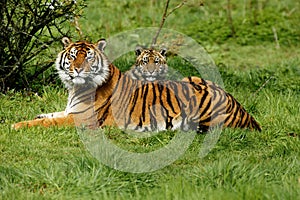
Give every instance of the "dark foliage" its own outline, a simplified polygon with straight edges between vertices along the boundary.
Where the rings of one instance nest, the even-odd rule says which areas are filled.
[[[31,87],[33,82],[39,82],[41,77],[45,71],[49,69],[53,65],[55,58],[51,52],[49,52],[50,46],[57,41],[64,35],[69,35],[69,29],[66,23],[72,21],[76,15],[77,17],[84,6],[82,1],[78,2],[75,0],[30,0],[23,1],[17,0],[1,0],[0,5],[0,17],[1,21],[0,26],[0,46],[0,58],[1,62],[0,67],[0,92],[4,92],[9,88],[13,88],[18,89]]]

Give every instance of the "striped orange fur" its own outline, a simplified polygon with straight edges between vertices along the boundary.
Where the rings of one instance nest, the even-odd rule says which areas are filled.
[[[83,41],[73,42],[67,38],[63,38],[64,50],[57,55],[56,66],[60,77],[69,91],[68,103],[65,111],[38,115],[37,119],[21,122],[14,124],[14,128],[28,127],[41,125],[46,127],[54,125],[66,125],[79,126],[83,125],[93,128],[108,126],[116,126],[125,129],[129,129],[139,131],[157,131],[170,129],[195,130],[199,132],[206,131],[211,127],[219,126],[247,128],[251,130],[261,130],[260,126],[250,114],[229,94],[213,83],[197,77],[189,77],[185,78],[181,81],[159,81],[149,82],[131,79],[131,76],[123,75],[117,67],[110,63],[108,59],[103,52],[106,44],[105,40],[101,40],[94,44]]]

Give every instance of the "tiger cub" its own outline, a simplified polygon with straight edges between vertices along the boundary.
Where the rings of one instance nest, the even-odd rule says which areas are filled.
[[[125,72],[125,74],[130,76],[133,79],[147,81],[163,80],[165,77],[168,71],[168,66],[166,60],[166,53],[167,49],[163,48],[159,51],[156,50],[151,48],[149,49],[145,49],[139,46],[138,46],[135,51],[136,57],[136,61],[129,71]]]
[[[39,118],[33,120],[18,122],[12,126],[16,129],[23,127],[42,126],[46,127],[51,126],[64,126],[68,125],[77,126],[85,126],[90,128],[94,128],[108,126],[116,126],[123,129],[127,129],[139,131],[149,131],[174,130],[178,129],[185,130],[194,130],[198,132],[207,131],[212,127],[220,126],[223,127],[232,127],[247,128],[251,130],[261,130],[260,126],[256,120],[247,112],[235,98],[213,83],[197,77],[188,77],[181,81],[156,81],[152,82],[135,80],[121,73],[119,69],[110,62],[104,52],[106,44],[106,40],[101,40],[94,44],[85,41],[73,42],[68,38],[64,37],[62,41],[64,45],[64,49],[58,55],[56,61],[56,68],[61,79],[69,91],[69,95],[67,105],[65,111],[39,115]]]

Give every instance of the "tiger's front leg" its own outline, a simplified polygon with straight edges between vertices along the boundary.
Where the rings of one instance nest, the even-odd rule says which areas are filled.
[[[75,125],[74,121],[74,117],[73,114],[69,114],[69,115],[63,117],[51,118],[43,118],[26,121],[19,122],[12,125],[13,130],[14,129],[18,129],[26,127],[43,126],[41,127],[58,126],[64,126],[68,125],[73,126]]]

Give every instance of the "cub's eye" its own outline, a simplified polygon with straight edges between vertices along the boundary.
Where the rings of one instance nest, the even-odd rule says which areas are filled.
[[[143,57],[142,61],[143,61],[144,64],[147,64],[148,62],[148,57]]]
[[[160,60],[159,57],[156,57],[154,62],[157,64],[158,64]]]

